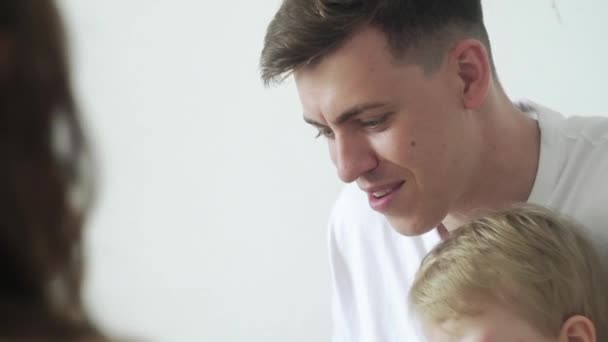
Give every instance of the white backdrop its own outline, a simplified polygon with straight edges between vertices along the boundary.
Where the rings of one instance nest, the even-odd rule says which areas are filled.
[[[340,186],[322,141],[313,140],[314,131],[304,125],[293,83],[266,91],[259,80],[257,66],[265,28],[281,1],[109,0],[59,0],[68,24],[71,41],[75,84],[101,167],[100,197],[88,230],[89,265],[86,298],[95,318],[109,331],[138,336],[150,341],[258,341],[262,342],[327,341],[330,335],[329,282],[325,236],[326,217]],[[601,0],[556,0],[558,12],[552,9],[552,0],[486,0],[484,4],[498,71],[505,88],[515,98],[529,98],[572,114],[607,114],[608,106],[602,101],[606,91],[608,48],[605,23],[608,3]]]

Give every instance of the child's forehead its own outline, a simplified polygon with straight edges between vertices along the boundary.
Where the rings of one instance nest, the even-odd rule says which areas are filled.
[[[493,301],[489,301],[482,303],[478,301],[471,301],[469,309],[465,312],[455,313],[449,317],[444,318],[440,321],[428,322],[422,325],[436,330],[440,330],[451,335],[458,336],[473,328],[483,326],[488,326],[494,324],[497,319],[504,319],[508,314],[506,309]]]
[[[481,317],[465,317],[453,319],[449,319],[439,323],[427,325],[424,330],[427,341],[432,342],[494,342],[502,342],[500,332],[497,325],[487,320]]]
[[[440,322],[434,321],[429,321],[423,322],[422,326],[425,334],[430,341],[437,342],[460,341],[466,331],[468,330],[467,327],[471,325],[471,319],[468,317],[461,316],[457,317],[453,317],[445,319]]]
[[[537,331],[515,313],[504,306],[494,302],[487,302],[477,313],[469,315],[464,314],[459,316],[446,319],[440,322],[427,322],[422,324],[425,335],[430,342],[508,342],[519,341],[522,337],[526,341],[537,341],[536,336],[539,336]],[[531,335],[535,337],[530,340]]]

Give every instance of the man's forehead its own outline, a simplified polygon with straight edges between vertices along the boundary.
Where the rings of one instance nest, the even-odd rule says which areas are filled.
[[[296,77],[296,84],[304,118],[313,120],[317,122],[321,122],[325,120],[332,121],[345,121],[340,119],[342,118],[360,114],[364,112],[386,106],[394,100],[394,97],[386,83],[374,82],[366,82],[364,80],[353,79],[358,76],[331,79],[309,78],[303,73]]]

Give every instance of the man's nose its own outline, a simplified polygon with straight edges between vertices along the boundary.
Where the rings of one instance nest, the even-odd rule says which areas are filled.
[[[337,136],[334,142],[334,150],[332,154],[332,158],[337,170],[339,178],[346,183],[350,183],[356,180],[362,175],[376,168],[378,164],[378,159],[376,158],[372,148],[366,140],[362,138],[342,136]]]

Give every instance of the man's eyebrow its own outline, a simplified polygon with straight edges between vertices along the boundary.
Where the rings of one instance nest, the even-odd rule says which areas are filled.
[[[369,103],[364,103],[356,105],[350,108],[339,115],[335,121],[338,125],[342,124],[348,121],[352,118],[361,114],[368,110],[386,106],[386,103],[380,102],[367,102]]]
[[[315,120],[309,118],[304,115],[303,118],[305,122],[316,127],[326,127],[326,125],[320,123],[315,121]]]
[[[368,110],[377,108],[387,106],[387,104],[383,102],[369,102],[367,103],[358,104],[348,109],[339,115],[335,121],[336,124],[339,125],[344,123],[356,116],[361,114]],[[327,126],[305,116],[304,114],[304,121],[309,124],[319,127],[325,127]]]

